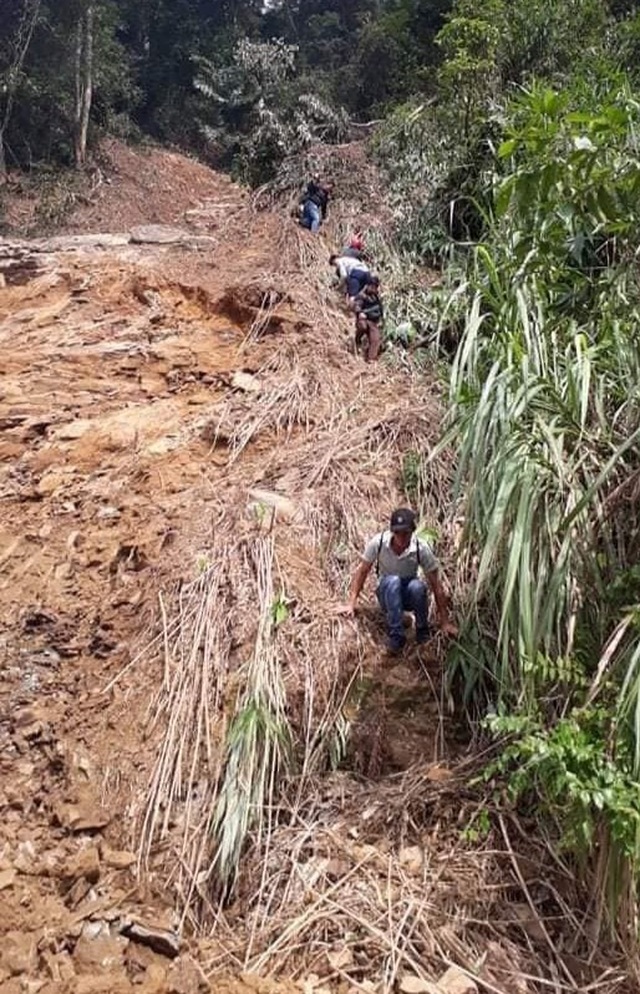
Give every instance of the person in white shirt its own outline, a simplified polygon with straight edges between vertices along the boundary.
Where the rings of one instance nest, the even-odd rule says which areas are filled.
[[[333,253],[329,259],[329,264],[334,266],[339,281],[338,289],[346,293],[347,301],[351,306],[357,296],[370,280],[371,275],[369,267],[363,260],[348,256],[339,256]]]
[[[357,601],[371,568],[375,563],[378,576],[377,598],[386,616],[389,650],[393,653],[401,652],[406,642],[403,624],[403,611],[413,612],[415,618],[416,644],[424,644],[430,637],[428,621],[429,593],[433,593],[441,631],[452,636],[457,635],[457,628],[450,619],[447,598],[439,576],[439,564],[430,546],[416,536],[416,516],[410,508],[398,508],[391,516],[389,530],[379,533],[368,542],[361,561],[353,576],[348,603],[341,608],[341,612],[351,616],[355,615]],[[423,572],[426,582],[418,578],[419,568]]]

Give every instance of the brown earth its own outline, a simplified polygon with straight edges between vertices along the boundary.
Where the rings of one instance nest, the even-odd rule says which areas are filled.
[[[357,217],[352,205],[337,206],[328,237],[315,240],[277,210],[255,213],[249,194],[225,178],[171,151],[133,151],[112,142],[92,202],[81,204],[58,239],[0,242],[0,330],[2,386],[0,394],[0,702],[0,991],[188,993],[209,989],[236,994],[299,990],[382,991],[402,981],[402,990],[419,990],[454,960],[489,990],[520,993],[537,988],[521,976],[537,947],[549,955],[551,893],[546,888],[547,854],[527,879],[541,910],[505,905],[502,894],[516,885],[509,855],[460,846],[460,830],[478,814],[453,765],[463,750],[440,677],[439,653],[409,654],[393,668],[382,651],[378,612],[367,606],[358,625],[332,617],[360,544],[399,499],[399,453],[436,438],[439,420],[438,386],[391,357],[372,370],[350,353],[348,321],[328,285],[325,257]],[[205,847],[194,863],[180,832],[195,797],[212,790],[212,773],[152,790],[169,725],[186,660],[168,639],[181,596],[221,564],[226,683],[212,709],[210,743],[219,742],[236,696],[241,660],[255,642],[257,587],[251,557],[268,548],[291,608],[280,639],[290,710],[307,714],[310,672],[321,702],[345,695],[338,709],[351,727],[342,771],[313,775],[313,791],[272,834],[272,849],[244,861],[234,899],[216,913],[215,894],[200,887],[209,824],[202,817],[192,830]],[[564,977],[590,975],[577,950],[567,954]],[[425,501],[436,519],[448,468]],[[360,151],[350,149],[344,175],[355,172],[367,172]],[[465,994],[465,975],[457,975],[439,990]],[[310,913],[333,894],[333,915]],[[281,944],[288,928],[301,937],[299,948]],[[144,827],[164,812],[163,830]],[[445,566],[450,535],[441,522]],[[112,233],[97,242],[77,233]],[[294,978],[278,987],[268,975]],[[151,223],[174,228],[136,230]]]
[[[228,180],[183,157],[158,150],[139,153],[111,145],[109,180],[95,204],[78,209],[66,231],[127,231],[137,223],[180,223],[193,239],[206,230],[209,240],[176,247],[150,244],[100,248],[70,241],[0,244],[1,267],[7,285],[0,292],[0,335],[2,342],[0,592],[2,627],[0,845],[0,935],[0,990],[64,991],[120,991],[140,982],[140,991],[194,991],[207,984],[186,950],[174,961],[120,934],[127,914],[172,928],[172,905],[135,877],[133,821],[113,800],[123,794],[132,807],[140,786],[135,780],[141,748],[148,687],[141,673],[136,708],[130,709],[117,688],[105,694],[107,683],[131,659],[136,642],[157,605],[158,578],[168,553],[214,501],[216,468],[202,433],[220,399],[234,392],[233,374],[260,364],[261,348],[245,358],[239,351],[246,332],[234,313],[228,285],[269,266],[269,245],[251,238],[248,197]],[[278,236],[276,218],[261,221],[261,238]],[[216,981],[220,990],[245,991],[241,981]]]

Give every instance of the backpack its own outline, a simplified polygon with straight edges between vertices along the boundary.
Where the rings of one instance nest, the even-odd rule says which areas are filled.
[[[362,307],[361,311],[369,321],[378,322],[382,320],[383,316],[383,310],[379,299],[371,299],[371,301]]]
[[[382,550],[385,532],[381,532],[376,558],[376,575],[378,578],[380,574],[379,563],[380,555]],[[421,560],[420,551],[421,545],[420,540],[416,537],[416,551],[418,566],[419,568],[423,568]]]

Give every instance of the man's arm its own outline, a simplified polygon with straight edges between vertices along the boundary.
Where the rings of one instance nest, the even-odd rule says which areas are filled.
[[[372,567],[373,563],[367,561],[362,559],[353,575],[350,587],[349,597],[347,603],[342,606],[341,612],[350,616],[354,615],[358,598],[364,586],[367,577]]]
[[[362,559],[353,576],[350,589],[349,602],[352,611],[354,613],[357,600],[364,586],[365,582],[373,564]]]
[[[336,264],[336,272],[338,276],[338,290],[342,292],[345,288],[348,274],[346,265],[342,260],[338,260]]]
[[[454,636],[458,634],[457,626],[451,621],[449,609],[449,602],[440,578],[439,570],[436,568],[426,573],[426,578],[433,593],[436,606],[439,627],[445,634],[449,634]]]
[[[353,299],[352,303],[353,311],[357,314],[363,311],[365,307],[365,303],[364,294],[361,290]]]

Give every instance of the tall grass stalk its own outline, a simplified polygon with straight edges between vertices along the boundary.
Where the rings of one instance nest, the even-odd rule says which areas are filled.
[[[521,737],[510,756],[519,765],[515,793],[528,788],[556,819],[567,843],[587,853],[608,850],[597,871],[605,874],[611,913],[637,887],[640,859],[640,761],[640,518],[637,501],[640,466],[640,351],[638,343],[640,284],[632,256],[640,233],[640,167],[633,138],[638,107],[622,95],[593,114],[569,113],[565,100],[547,91],[534,91],[518,103],[494,173],[494,208],[484,240],[471,254],[465,282],[456,289],[452,307],[466,301],[464,329],[451,370],[450,416],[443,442],[457,451],[457,491],[464,508],[463,564],[472,587],[460,648],[451,665],[462,675],[467,701],[512,717],[501,728]],[[581,761],[577,749],[583,735],[586,749]]]
[[[245,687],[228,731],[224,748],[224,768],[210,827],[216,845],[210,872],[227,888],[232,884],[237,874],[243,848],[250,830],[254,830],[258,845],[275,815],[277,805],[276,790],[281,774],[291,769],[293,757],[293,737],[286,713],[286,698],[277,646],[274,612],[275,589],[273,580],[274,540],[270,537],[256,541],[252,548],[257,579],[257,604],[258,624],[253,652],[247,666]]]

